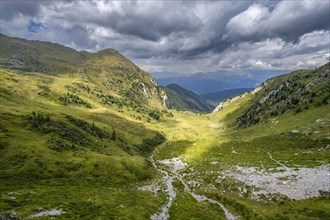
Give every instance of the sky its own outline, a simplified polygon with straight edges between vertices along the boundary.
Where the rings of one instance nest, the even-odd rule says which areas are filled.
[[[289,0],[253,1],[248,0],[234,1],[218,0],[204,1],[146,0],[128,1],[84,0],[80,1],[70,0],[63,1],[1,0],[0,27],[0,32],[10,36],[38,40],[49,41],[61,44],[80,50],[97,51],[107,48],[114,48],[148,72],[164,72],[188,74],[200,72],[207,72],[226,71],[235,73],[290,70],[314,68],[330,61],[330,0]]]

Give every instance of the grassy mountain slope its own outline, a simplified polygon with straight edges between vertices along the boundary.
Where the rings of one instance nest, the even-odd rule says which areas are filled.
[[[278,77],[272,78],[263,83],[261,91],[259,91],[253,99],[252,102],[253,103],[247,111],[237,119],[239,126],[250,126],[259,122],[264,121],[271,117],[291,112],[299,113],[322,105],[328,105],[330,102],[330,63],[325,65],[314,70],[302,70]]]
[[[164,87],[163,88],[168,97],[167,104],[168,107],[173,109],[180,110],[191,110],[196,111],[207,112],[211,110],[212,108],[203,100],[196,94],[194,92],[187,90],[176,84],[169,84],[168,86]]]
[[[200,97],[205,100],[209,103],[213,105],[214,107],[221,101],[228,98],[234,97],[241,94],[252,91],[254,89],[250,88],[238,88],[236,89],[232,89],[226,90],[210,93],[201,94]]]
[[[0,213],[17,212],[20,217],[25,219],[34,214],[53,209],[62,209],[66,212],[59,218],[107,219],[112,218],[145,219],[157,211],[164,199],[162,192],[155,198],[151,193],[139,190],[138,186],[147,184],[156,174],[148,159],[153,149],[166,139],[161,133],[151,129],[151,124],[164,119],[168,113],[164,110],[159,90],[154,79],[123,56],[111,49],[96,53],[80,52],[55,44],[12,38],[1,35],[1,54],[0,85],[0,186],[1,190]],[[134,213],[136,209],[142,210],[139,214]],[[22,62],[20,66],[15,66],[18,61]],[[12,67],[7,63],[13,62]]]
[[[109,94],[103,94],[104,96],[111,95],[110,99],[120,98],[132,101],[135,108],[143,106],[153,106],[159,109],[163,108],[159,90],[156,80],[147,73],[138,67],[125,57],[113,49],[106,49],[96,53],[92,53],[85,51],[79,52],[67,47],[49,42],[33,41],[17,38],[12,38],[1,34],[0,37],[0,48],[1,52],[0,57],[0,64],[3,68],[12,69],[28,72],[36,72],[51,75],[57,75],[65,77],[75,78],[79,77],[82,82],[91,83],[102,93],[102,90],[107,90]]]
[[[61,45],[48,42],[35,41],[31,41],[19,38],[12,38],[2,34],[0,36],[0,48],[1,52],[0,59],[1,66],[8,68],[31,72],[41,72],[51,74],[51,73],[74,72],[80,64],[82,64],[87,58],[90,53],[86,52],[80,53],[70,48]]]
[[[38,208],[64,208],[67,212],[63,217],[71,218],[75,215],[87,218],[91,218],[103,216],[121,216],[116,210],[108,209],[99,214],[100,204],[107,203],[111,206],[118,206],[122,202],[114,197],[120,196],[127,197],[127,192],[138,197],[135,207],[144,204],[146,198],[151,200],[150,210],[142,213],[140,218],[144,219],[158,208],[152,203],[160,202],[159,198],[154,199],[136,189],[136,183],[148,180],[155,174],[146,157],[159,144],[164,141],[164,137],[160,134],[147,128],[132,117],[127,117],[125,113],[116,113],[121,109],[120,104],[104,105],[94,96],[74,85],[80,85],[78,79],[72,79],[33,74],[24,75],[2,70],[1,75],[0,119],[1,155],[0,159],[2,200],[0,206],[2,211],[14,209],[24,218],[34,213],[39,213]],[[82,201],[79,197],[92,197],[94,202]],[[113,199],[102,197],[103,191],[108,192]],[[149,118],[148,114],[139,112],[139,117]],[[52,193],[52,197],[44,197],[45,192]],[[127,208],[123,216],[132,214]],[[35,193],[29,197],[32,188]],[[83,84],[92,88],[92,84]],[[114,186],[114,191],[108,188]],[[90,191],[93,195],[85,194]],[[12,195],[17,199],[11,200]]]

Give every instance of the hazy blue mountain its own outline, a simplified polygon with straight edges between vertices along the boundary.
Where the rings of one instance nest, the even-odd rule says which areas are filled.
[[[263,82],[267,79],[271,77],[279,75],[286,71],[251,71],[250,73],[242,74],[237,74],[230,72],[216,72],[202,73],[198,73],[191,75],[182,75],[174,73],[173,74],[167,73],[151,73],[157,80],[160,86],[166,86],[172,83],[179,85],[198,94],[211,93],[226,90],[238,88],[255,88],[259,84]]]
[[[252,88],[239,88],[235,89],[232,89],[215,92],[211,93],[202,94],[199,96],[213,106],[215,106],[221,101],[228,98],[242,94],[250,91],[254,89]]]
[[[173,78],[187,76],[192,75],[190,74],[180,73],[164,72],[154,72],[149,74],[151,75],[155,78],[158,79],[169,78]]]
[[[160,86],[166,86],[173,83],[192,91],[193,91],[199,94],[207,93],[221,90],[230,89],[231,87],[229,84],[223,81],[218,81],[210,79],[201,79],[196,77],[190,76],[188,77],[178,77],[168,78],[158,79],[158,82]]]

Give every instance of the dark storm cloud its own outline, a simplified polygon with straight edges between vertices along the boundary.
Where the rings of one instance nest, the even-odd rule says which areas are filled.
[[[198,20],[195,24],[192,21],[183,19],[178,16],[174,15],[169,18],[164,20],[158,15],[141,16],[137,14],[129,14],[121,15],[117,13],[113,13],[109,18],[109,21],[106,25],[110,27],[117,32],[121,34],[127,35],[131,35],[139,37],[146,40],[154,41],[158,41],[162,37],[167,36],[173,33],[182,32],[192,32],[198,28]]]
[[[11,0],[13,1],[7,0],[2,0],[1,2],[0,0],[1,10],[1,19],[8,20],[13,19],[19,14],[21,14],[27,16],[34,16],[38,14],[40,10],[41,5],[45,5],[50,3],[50,1],[44,1],[24,0]]]
[[[83,27],[78,25],[73,26],[64,30],[64,36],[66,36],[62,39],[65,43],[66,44],[71,45],[75,45],[80,48],[90,49],[91,48],[95,48],[96,44],[96,43],[90,40],[88,31]]]
[[[17,1],[1,1],[1,32],[13,36],[57,42],[80,50],[84,49],[97,51],[109,47],[115,48],[147,68],[170,69],[183,69],[190,71],[200,68],[211,69],[226,67],[241,67],[280,68],[286,65],[284,58],[291,58],[296,62],[303,60],[316,59],[308,65],[330,58],[327,52],[330,43],[327,37],[329,33],[330,5],[329,0],[309,1],[193,1],[104,1],[100,0],[82,1]],[[311,53],[319,53],[318,58],[312,57]],[[248,54],[244,50],[251,50]],[[258,55],[262,52],[264,57]]]
[[[61,4],[51,6],[52,12],[55,12],[58,19],[66,19],[72,22],[95,25],[111,29],[119,34],[126,35],[135,36],[145,40],[154,41],[158,41],[160,38],[168,36],[174,33],[187,32],[191,33],[199,29],[201,25],[200,21],[193,15],[195,14],[189,12],[190,9],[182,6],[189,4],[181,2],[161,2],[151,3],[147,1],[143,1],[139,2],[135,1],[104,1],[104,4],[100,4],[101,1],[80,1],[74,4],[72,3],[61,2]],[[75,10],[71,10],[70,5],[74,5]]]

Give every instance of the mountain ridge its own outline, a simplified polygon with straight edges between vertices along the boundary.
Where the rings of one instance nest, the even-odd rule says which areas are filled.
[[[148,105],[159,108],[164,108],[162,104],[162,92],[159,90],[157,82],[154,78],[137,66],[131,61],[114,49],[106,49],[93,53],[85,51],[77,51],[71,48],[50,42],[36,41],[32,41],[19,38],[11,38],[4,35],[0,35],[0,39],[1,43],[0,48],[1,52],[0,57],[0,66],[7,69],[16,70],[26,72],[37,72],[50,75],[66,76],[73,77],[78,77],[85,82],[91,82],[97,85],[99,89],[105,89],[112,95],[125,99],[125,97],[131,97],[138,106]]]
[[[182,87],[176,84],[170,84],[165,87],[161,87],[165,92],[168,98],[166,102],[167,102],[167,107],[171,108],[169,109],[174,109],[182,111],[191,111],[208,112],[212,110],[212,106],[208,105],[201,97],[193,92]]]

